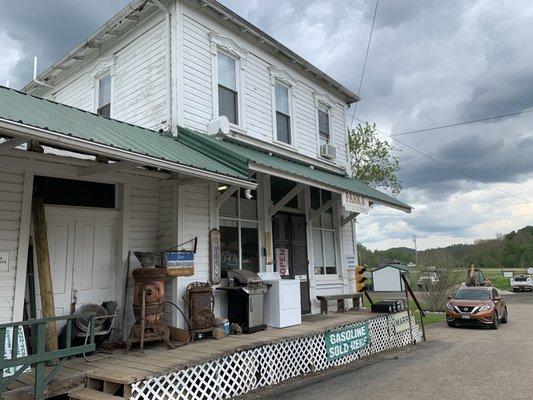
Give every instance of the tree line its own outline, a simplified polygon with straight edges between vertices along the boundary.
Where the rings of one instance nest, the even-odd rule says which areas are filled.
[[[472,263],[481,268],[522,268],[533,267],[533,226],[528,226],[504,235],[498,235],[493,239],[483,239],[477,240],[472,244],[456,244],[445,247],[425,250],[419,252],[419,261],[431,259],[438,263],[440,259],[446,261],[442,267],[448,266],[451,259],[455,267],[469,267]],[[385,263],[393,261],[404,263],[415,263],[415,253],[414,249],[403,247],[392,248],[385,250],[370,250],[358,243],[358,253],[360,262],[374,268]]]

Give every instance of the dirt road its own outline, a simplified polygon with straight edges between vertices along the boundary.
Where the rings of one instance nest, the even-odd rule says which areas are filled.
[[[506,297],[511,321],[497,330],[469,328],[449,328],[442,324],[428,328],[428,342],[407,350],[387,354],[364,365],[349,366],[332,376],[312,378],[270,391],[257,394],[255,398],[302,400],[324,399],[339,400],[350,399],[422,400],[459,399],[463,400],[478,399],[504,399],[508,400],[533,399],[533,295],[528,292]]]

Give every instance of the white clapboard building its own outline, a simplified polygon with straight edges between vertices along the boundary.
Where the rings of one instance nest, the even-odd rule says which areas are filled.
[[[31,204],[36,195],[44,199],[46,214],[56,314],[68,314],[79,304],[117,300],[120,308],[131,303],[131,293],[124,295],[128,251],[160,251],[198,237],[193,276],[168,279],[166,295],[179,305],[188,283],[210,280],[209,233],[214,227],[221,232],[222,284],[229,269],[248,269],[256,272],[275,271],[300,279],[302,313],[318,313],[317,295],[354,292],[353,272],[346,265],[356,265],[354,216],[377,204],[409,212],[411,207],[348,176],[346,107],[359,100],[356,94],[253,25],[215,0],[135,0],[79,45],[25,86],[23,93],[0,87],[0,132],[5,141],[0,144],[0,251],[3,260],[0,272],[0,321],[7,322],[23,318],[29,247],[32,231]],[[176,310],[168,310],[169,323],[183,327],[183,319]],[[223,294],[216,292],[216,315],[225,315]],[[130,271],[139,265],[132,256]]]

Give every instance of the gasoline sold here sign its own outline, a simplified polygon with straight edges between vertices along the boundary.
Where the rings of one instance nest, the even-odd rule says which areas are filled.
[[[362,325],[347,327],[331,331],[325,332],[325,342],[328,361],[332,361],[359,351],[365,348],[369,345],[370,339],[368,324],[362,324]]]

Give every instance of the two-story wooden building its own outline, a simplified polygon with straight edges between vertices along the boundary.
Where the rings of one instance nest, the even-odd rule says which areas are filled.
[[[318,312],[317,294],[354,292],[353,272],[348,268],[356,258],[355,215],[348,201],[388,206],[409,212],[411,207],[349,177],[346,107],[359,100],[356,94],[235,13],[214,0],[135,0],[86,40],[27,85],[23,92],[51,100],[46,101],[5,89],[1,89],[0,120],[2,135],[12,140],[2,144],[0,185],[0,251],[9,253],[8,269],[0,271],[0,319],[5,321],[22,319],[31,227],[31,200],[35,190],[45,198],[56,313],[69,313],[75,298],[78,304],[116,300],[123,305],[128,251],[160,251],[198,236],[194,276],[169,281],[167,295],[179,303],[188,283],[208,280],[208,234],[213,227],[221,230],[223,276],[228,269],[243,268],[258,272],[280,269],[276,257],[281,249],[288,251],[288,275],[300,279],[302,312]],[[217,314],[225,315],[221,294],[217,294]],[[176,310],[169,317],[174,325],[184,324]]]

